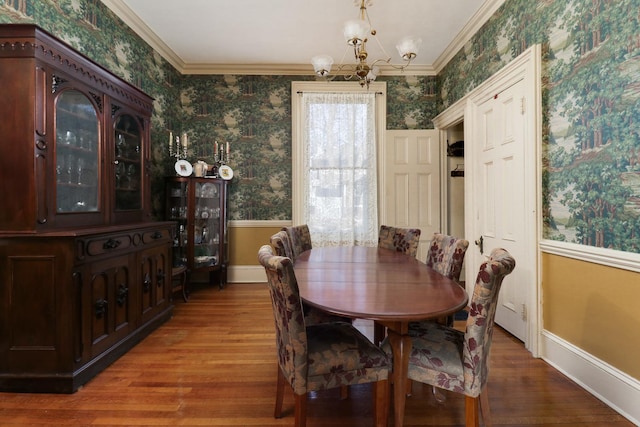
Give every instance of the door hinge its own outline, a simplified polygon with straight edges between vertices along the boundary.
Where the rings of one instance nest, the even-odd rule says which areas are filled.
[[[522,97],[521,100],[521,114],[524,115],[525,113],[525,97]]]
[[[526,304],[523,303],[522,305],[521,316],[523,321],[526,321],[527,319],[527,308]]]

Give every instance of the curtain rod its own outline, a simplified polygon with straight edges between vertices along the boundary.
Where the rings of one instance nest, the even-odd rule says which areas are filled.
[[[323,92],[314,92],[310,91],[307,93],[332,93],[336,94],[347,93],[349,92],[329,92],[331,91]],[[373,93],[377,95],[382,95],[383,93],[384,92],[377,92]],[[297,94],[301,94],[300,95],[304,93],[303,91],[297,91]]]

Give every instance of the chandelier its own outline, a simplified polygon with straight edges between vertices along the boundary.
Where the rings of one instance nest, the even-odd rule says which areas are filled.
[[[367,9],[367,5],[371,6],[372,0],[354,0],[354,4],[359,5],[359,18],[345,22],[343,33],[348,46],[344,56],[352,47],[356,64],[344,64],[342,60],[333,76],[329,74],[334,61],[330,55],[315,55],[311,60],[316,74],[328,80],[333,80],[340,74],[345,80],[358,79],[360,85],[368,88],[370,83],[375,80],[379,72],[378,64],[386,64],[401,71],[408,67],[416,56],[422,41],[419,37],[405,37],[398,42],[396,47],[400,56],[404,62],[402,65],[395,65],[391,63],[391,58],[385,50],[376,35],[376,31],[371,24]],[[370,36],[377,44],[385,56],[370,63],[367,62],[368,56],[366,46]]]

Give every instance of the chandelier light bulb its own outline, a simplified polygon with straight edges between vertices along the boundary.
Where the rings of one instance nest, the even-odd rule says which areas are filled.
[[[322,77],[326,76],[330,73],[333,62],[333,58],[328,55],[318,55],[311,58],[312,64],[317,75],[322,76]]]
[[[422,39],[418,37],[408,36],[400,40],[396,46],[399,54],[404,60],[411,60],[416,57],[422,43]]]
[[[345,23],[343,33],[346,40],[348,44],[354,46],[358,45],[367,38],[370,31],[370,27],[367,22],[359,19],[350,20]]]

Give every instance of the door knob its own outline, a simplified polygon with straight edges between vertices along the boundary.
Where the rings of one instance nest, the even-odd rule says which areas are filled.
[[[480,236],[480,238],[476,240],[475,241],[474,243],[478,246],[479,246],[480,253],[483,254],[483,240],[484,242],[483,236]]]

